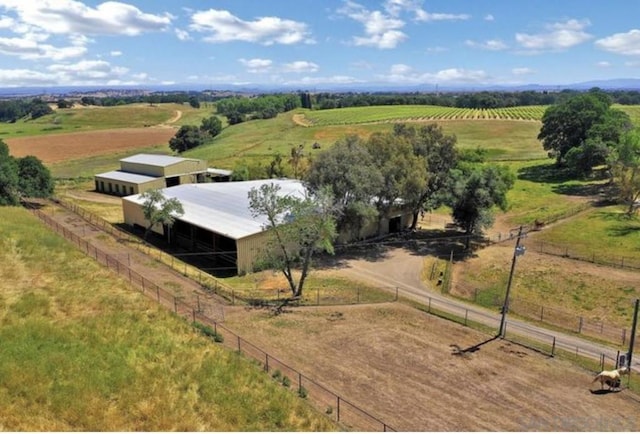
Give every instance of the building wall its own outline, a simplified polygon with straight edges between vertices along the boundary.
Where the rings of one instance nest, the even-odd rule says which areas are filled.
[[[120,161],[121,170],[127,172],[150,176],[157,177],[164,177],[164,167],[132,162]]]
[[[236,241],[237,251],[237,259],[238,275],[254,272],[254,264],[258,257],[262,249],[266,244],[268,236],[268,232],[262,232],[251,236],[240,239]]]
[[[140,184],[111,179],[110,178],[95,176],[95,183],[96,191],[103,193],[120,196],[124,196],[141,193],[150,189],[155,189],[164,188],[165,182],[163,178],[159,178],[155,180]]]
[[[144,216],[141,205],[125,200],[122,201],[124,219],[124,223],[132,226],[137,225],[143,228],[147,228],[148,223]],[[152,228],[153,232],[164,235],[164,229],[162,225],[158,224]]]
[[[207,162],[203,160],[187,159],[167,166],[157,166],[149,164],[139,163],[134,162],[120,161],[121,169],[123,171],[157,177],[164,177],[180,175],[182,174],[196,172],[205,172],[207,168]]]
[[[164,176],[172,176],[196,172],[204,172],[207,168],[207,164],[205,160],[188,159],[172,165],[164,167]]]

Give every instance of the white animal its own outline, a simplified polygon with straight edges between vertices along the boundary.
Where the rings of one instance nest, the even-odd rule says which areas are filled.
[[[621,375],[625,374],[629,371],[627,367],[623,367],[618,369],[609,371],[605,370],[596,375],[593,382],[600,381],[601,385],[601,389],[603,389],[605,384],[609,387],[609,391],[614,388],[619,388],[621,383]]]

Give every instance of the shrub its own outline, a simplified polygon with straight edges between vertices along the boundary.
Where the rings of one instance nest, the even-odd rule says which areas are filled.
[[[276,380],[280,380],[282,377],[282,372],[281,374],[280,370],[275,370],[272,375],[272,378]]]
[[[304,399],[307,398],[308,394],[308,391],[302,386],[299,387],[298,393],[299,397]]]
[[[291,381],[288,376],[284,376],[282,379],[282,385],[285,387],[289,387],[291,385]]]

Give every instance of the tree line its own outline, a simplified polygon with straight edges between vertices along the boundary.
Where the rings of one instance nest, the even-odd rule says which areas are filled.
[[[559,92],[541,91],[497,91],[428,93],[418,92],[405,93],[387,92],[358,93],[354,92],[335,93],[323,92],[310,94],[302,92],[301,97],[310,99],[307,108],[324,109],[330,109],[350,107],[396,105],[432,105],[450,107],[478,109],[485,109],[537,105],[550,105],[555,104],[584,92],[567,89]],[[612,102],[625,105],[631,105],[640,104],[640,91],[632,90],[615,90],[606,92],[610,97]]]

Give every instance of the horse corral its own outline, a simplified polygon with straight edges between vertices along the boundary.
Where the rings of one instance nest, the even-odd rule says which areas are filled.
[[[226,325],[274,356],[286,361],[310,378],[320,382],[397,430],[412,431],[634,431],[640,430],[640,420],[634,416],[640,408],[638,397],[626,391],[610,394],[594,394],[589,391],[594,375],[568,362],[548,357],[525,348],[424,313],[404,305],[396,303],[382,305],[299,309],[275,316],[264,310],[226,309]]]

